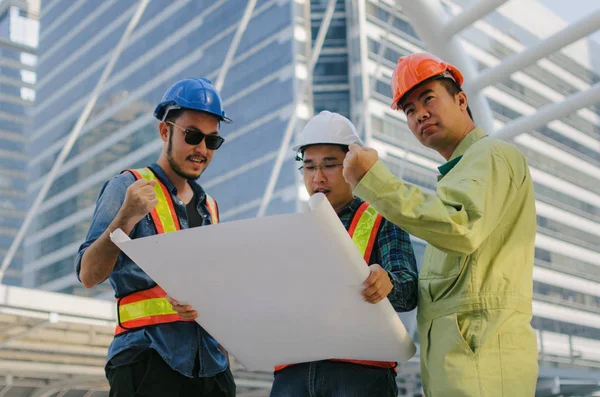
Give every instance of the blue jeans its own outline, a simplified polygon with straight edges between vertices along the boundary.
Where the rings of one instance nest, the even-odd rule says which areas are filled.
[[[271,392],[269,397],[396,397],[398,392],[396,381],[396,372],[392,369],[388,369],[343,362],[331,361],[318,361],[307,363],[297,364],[276,372]]]

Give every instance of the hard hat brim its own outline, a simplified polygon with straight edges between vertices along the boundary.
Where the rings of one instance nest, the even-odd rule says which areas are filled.
[[[297,144],[293,146],[291,148],[293,152],[298,152],[310,146],[323,145],[347,146],[349,146],[352,144],[356,144],[364,148],[364,144],[361,139],[357,139],[356,142],[354,142],[349,144],[336,142],[321,142],[306,144]]]
[[[227,124],[232,124],[233,120],[226,116],[214,113],[209,111],[179,106],[177,105],[161,103],[156,108],[154,112],[154,116],[160,121],[164,121],[165,118],[168,111],[177,109],[186,110],[193,110],[212,115],[221,121]]]
[[[460,86],[456,80],[453,75],[448,72],[443,73],[429,78],[423,81],[418,83],[412,87],[405,93],[398,98],[394,98],[394,101],[391,106],[393,110],[402,110],[402,106],[400,104],[403,100],[420,87],[433,81],[439,80],[446,79],[453,81],[457,85],[460,90],[462,90]]]

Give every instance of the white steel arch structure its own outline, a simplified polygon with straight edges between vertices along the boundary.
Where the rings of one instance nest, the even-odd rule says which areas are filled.
[[[455,17],[449,17],[443,8],[440,0],[397,0],[414,27],[421,37],[428,50],[457,66],[463,72],[465,79],[464,88],[470,99],[475,116],[484,129],[503,139],[509,140],[519,134],[528,132],[575,111],[600,102],[600,83],[596,84],[584,91],[568,97],[562,102],[540,109],[533,115],[516,120],[498,131],[495,130],[489,106],[482,96],[483,89],[553,53],[597,31],[600,26],[600,9],[567,28],[542,41],[537,45],[503,60],[500,64],[481,73],[477,72],[468,55],[458,41],[457,34],[509,0],[481,0]]]

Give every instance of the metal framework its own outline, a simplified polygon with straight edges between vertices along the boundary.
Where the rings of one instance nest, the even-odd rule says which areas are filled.
[[[560,31],[545,40],[541,41],[536,45],[531,47],[525,51],[510,56],[503,60],[501,64],[493,68],[487,69],[466,84],[466,88],[476,92],[480,91],[486,87],[507,78],[514,73],[533,64],[537,61],[556,52],[565,47],[597,31],[600,24],[600,11],[596,11],[590,15]]]
[[[499,82],[520,70],[598,30],[600,26],[600,11],[597,11],[520,53],[507,57],[497,66],[478,74],[456,37],[457,34],[506,2],[506,0],[482,0],[451,19],[447,16],[439,0],[422,0],[418,2],[410,0],[396,0],[405,13],[409,16],[414,27],[429,50],[459,67],[465,76],[464,88],[468,95],[477,123],[487,131],[502,139],[509,140],[520,134],[530,132],[552,121],[565,116],[580,109],[600,102],[600,86],[596,84],[585,91],[571,95],[562,102],[545,106],[532,115],[518,118],[505,126],[500,131],[495,131],[492,114],[482,91],[486,87]]]
[[[261,217],[265,215],[267,209],[270,202],[278,179],[281,171],[281,168],[289,150],[289,145],[293,136],[297,120],[297,108],[298,104],[296,101],[293,109],[293,113],[289,121],[281,142],[276,162],[272,170],[257,213],[257,217]],[[319,58],[326,35],[331,23],[337,0],[329,0],[326,10],[311,52],[311,56],[308,74],[310,77]],[[306,89],[312,91],[312,81],[308,81]],[[297,95],[301,96],[302,92]]]
[[[29,390],[27,396],[48,396],[68,390],[82,390],[82,395],[86,392],[93,392],[98,396],[107,394],[100,393],[107,389],[103,368],[108,345],[112,339],[115,316],[112,302],[7,286],[0,286],[0,394],[7,396],[20,396],[18,390]]]
[[[247,28],[250,19],[256,5],[256,0],[249,0],[246,6],[243,14],[231,43],[216,81],[215,86],[220,93],[224,82],[242,37]]]
[[[310,66],[313,71],[321,52],[333,15],[337,1],[338,0],[329,0],[326,10],[313,47]]]
[[[440,37],[451,37],[456,35],[502,5],[509,0],[483,0],[478,3],[465,10],[460,14],[454,17],[441,28]]]
[[[270,202],[284,161],[288,153],[289,144],[290,144],[296,124],[298,118],[296,104],[292,108],[292,114],[282,138],[277,157],[273,167],[258,210],[256,216],[260,217],[264,216]]]
[[[505,140],[509,140],[522,133],[530,132],[545,125],[554,120],[564,117],[585,107],[600,103],[600,83],[597,83],[588,89],[568,96],[564,101],[544,106],[531,115],[520,117],[506,124],[503,128],[496,132],[495,136]]]
[[[107,396],[108,385],[103,371],[108,347],[113,338],[116,315],[113,302],[17,287],[0,286],[0,396],[55,397],[62,394],[72,396],[76,390],[79,396]],[[272,373],[257,373],[245,371],[233,358],[232,367],[236,380],[239,397],[267,396],[272,383]],[[18,391],[27,390],[25,395]]]

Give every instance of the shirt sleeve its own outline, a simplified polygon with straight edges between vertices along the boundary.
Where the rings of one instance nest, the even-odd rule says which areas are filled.
[[[81,258],[89,246],[93,244],[106,230],[117,214],[123,204],[128,186],[134,182],[134,177],[129,173],[124,173],[106,182],[101,189],[96,204],[92,220],[86,239],[80,247],[75,259],[75,270],[77,278],[80,282]],[[117,266],[122,259],[121,254],[117,260]]]
[[[378,254],[376,259],[382,268],[387,271],[393,284],[393,288],[388,297],[392,305],[397,312],[404,312],[412,310],[417,306],[418,274],[414,252],[408,233],[392,223],[384,219],[379,230],[376,241],[375,252]]]
[[[468,255],[475,251],[494,229],[514,199],[522,180],[517,185],[513,180],[512,173],[505,157],[491,148],[483,148],[468,156],[464,156],[454,169],[437,184],[436,194],[426,194],[416,187],[405,183],[394,175],[379,160],[360,182],[353,193],[369,203],[388,220],[401,227],[411,234],[423,239],[435,247],[445,252],[460,255]]]

